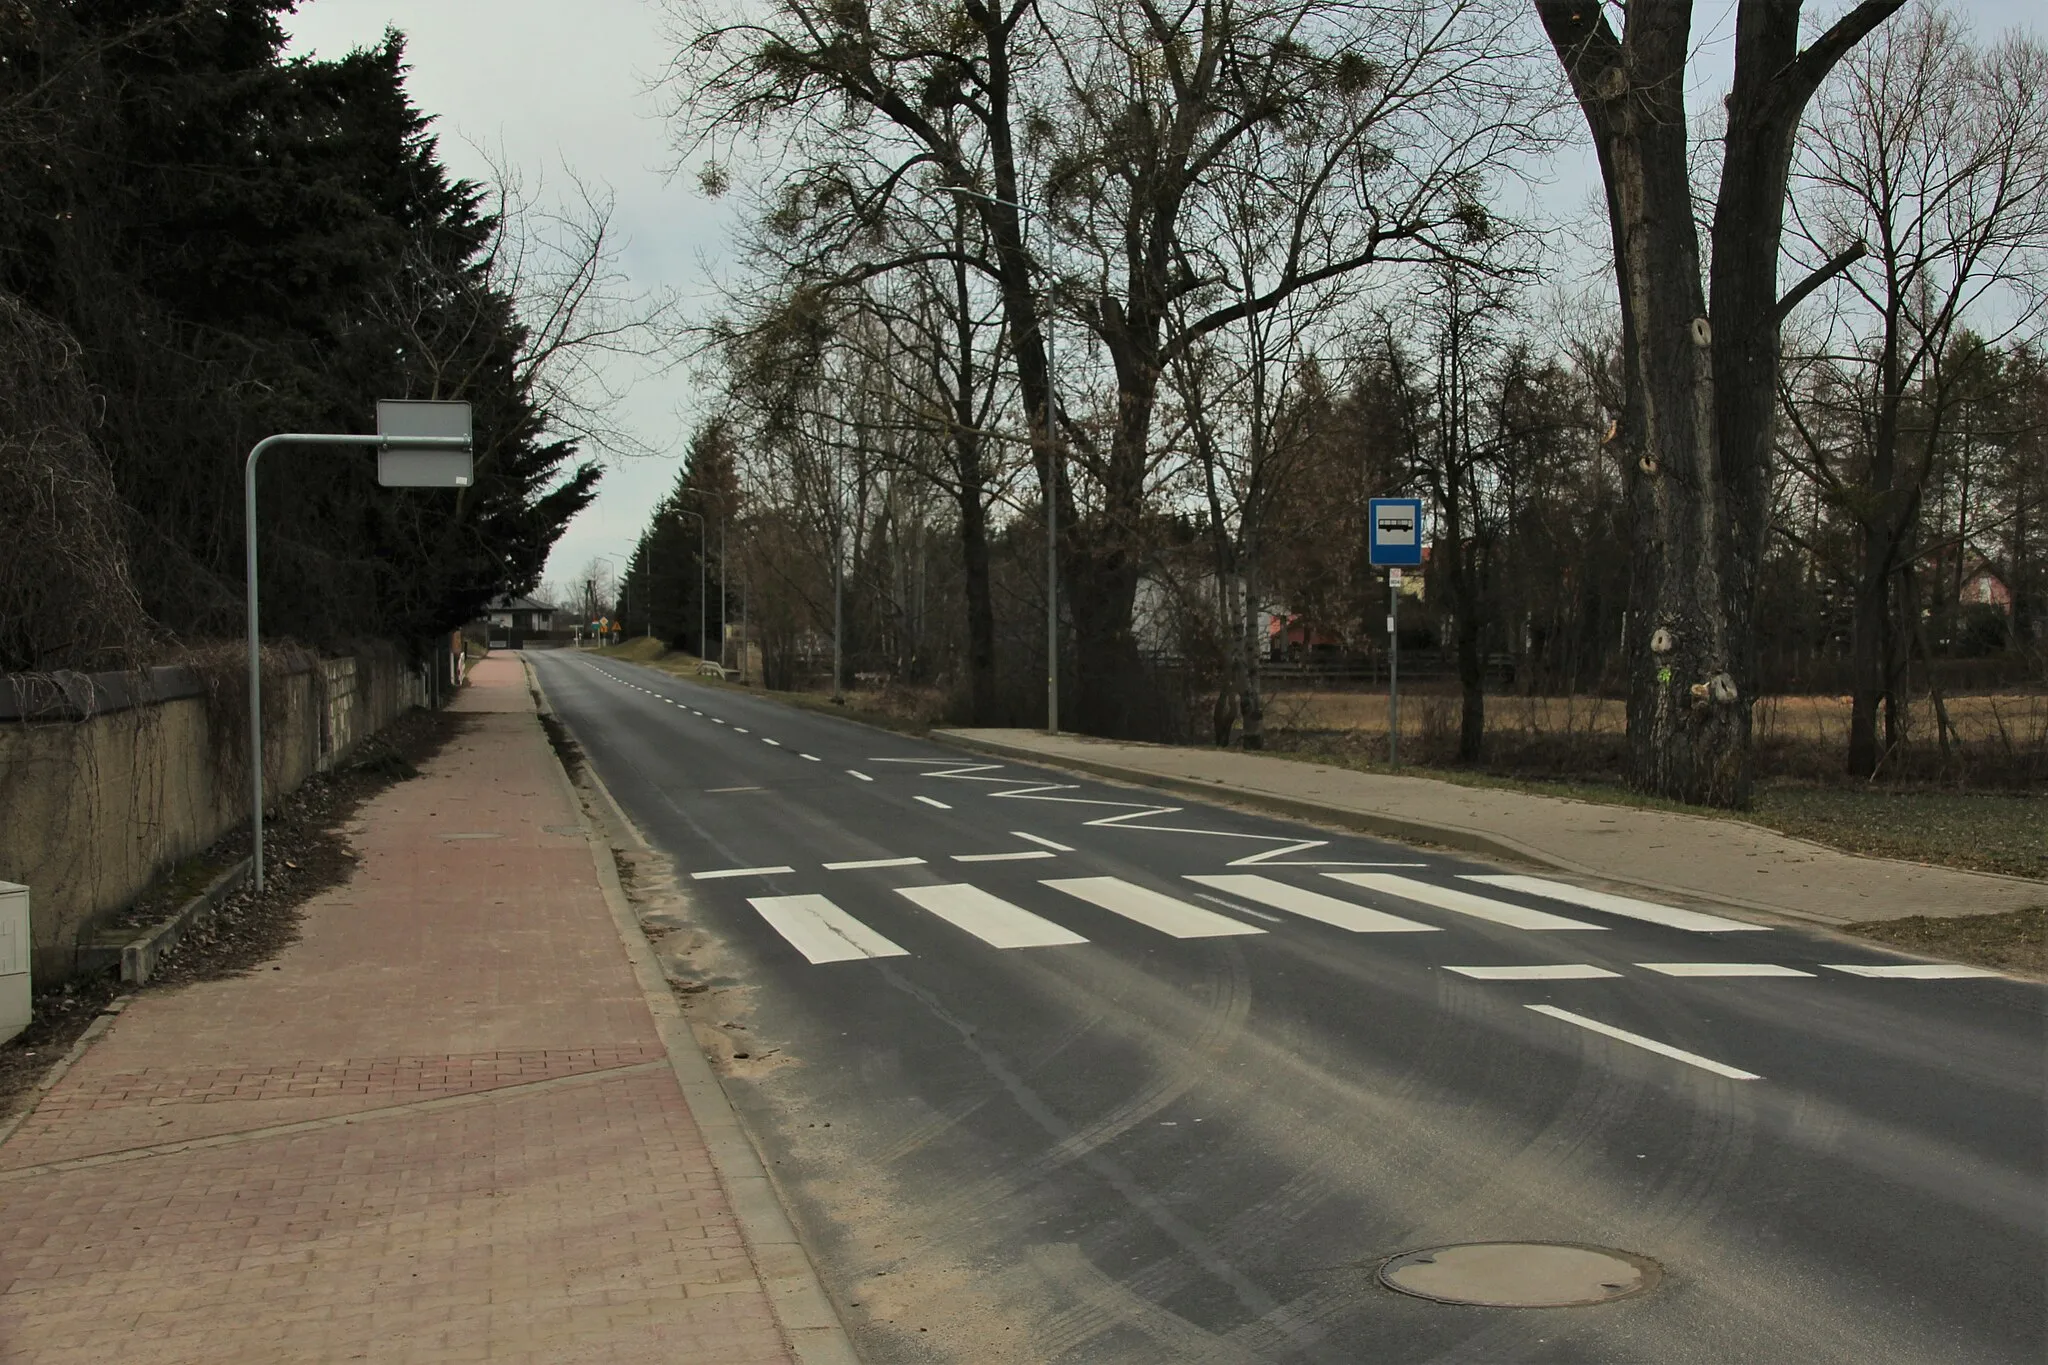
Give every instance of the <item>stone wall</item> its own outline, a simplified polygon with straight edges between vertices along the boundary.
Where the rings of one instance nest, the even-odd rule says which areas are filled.
[[[39,986],[71,975],[78,943],[102,918],[126,908],[162,872],[248,820],[246,692],[234,666],[217,669],[160,668],[137,674],[63,674],[34,679],[0,677],[0,879],[31,887],[33,973]],[[352,748],[405,710],[428,702],[429,677],[387,646],[265,673],[265,795],[272,801],[296,788],[308,775],[343,762]]]

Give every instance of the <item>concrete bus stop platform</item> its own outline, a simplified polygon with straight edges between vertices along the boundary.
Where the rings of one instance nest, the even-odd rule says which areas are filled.
[[[1914,916],[1965,916],[2048,906],[2048,882],[1848,854],[1735,819],[1691,815],[1347,769],[1237,751],[1114,741],[1017,729],[934,730],[933,737],[981,752],[1262,810],[1406,842],[1431,844],[1496,859],[1570,873],[1588,881],[1800,921],[1837,925]]]

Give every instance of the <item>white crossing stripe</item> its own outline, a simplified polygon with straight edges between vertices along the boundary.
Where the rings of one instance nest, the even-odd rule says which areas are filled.
[[[959,855],[952,855],[952,860],[965,863],[973,863],[1028,860],[1051,858],[1057,855],[1045,850],[1031,850],[994,853]]]
[[[813,964],[908,955],[905,949],[872,930],[819,894],[749,898],[749,903],[779,933]]]
[[[1600,930],[1604,927],[1393,874],[1380,873],[1330,872],[1323,875],[1348,884],[1399,897],[1508,927],[1529,930]]]
[[[1617,978],[1620,973],[1589,964],[1550,964],[1523,966],[1448,966],[1444,969],[1478,980],[1559,980]]]
[[[1629,918],[1679,929],[1701,932],[1764,931],[1766,926],[1575,886],[1538,877],[1509,874],[1464,874],[1464,879],[1564,902]]]
[[[1667,1057],[1675,1059],[1725,1077],[1740,1080],[1758,1080],[1760,1076],[1585,1017],[1552,1006],[1531,1004],[1526,1008]]]
[[[1987,978],[2002,978],[2004,974],[1985,968],[1955,964],[1933,963],[1916,963],[1912,964],[1820,964],[1831,970],[1871,978],[1928,980],[1937,979]]]
[[[854,870],[923,865],[926,859],[916,856],[899,856],[847,861],[829,862],[823,864],[824,870]]]
[[[694,872],[691,877],[696,880],[706,880],[789,873],[794,869],[784,865],[724,869]]]
[[[1013,948],[1087,943],[1084,937],[967,883],[897,888],[899,895],[997,948]]]
[[[1814,973],[1776,964],[1755,963],[1664,962],[1644,962],[1634,964],[1644,969],[1675,977],[1814,977]]]
[[[1264,905],[1353,932],[1368,933],[1441,931],[1435,926],[1407,919],[1258,875],[1244,874],[1190,875],[1187,880]]]
[[[1088,902],[1123,917],[1178,938],[1260,934],[1267,931],[1114,877],[1043,880],[1043,885]]]
[[[1058,852],[1071,852],[1075,851],[1072,847],[1024,831],[1010,831],[1012,836],[1037,844],[1045,848]]]

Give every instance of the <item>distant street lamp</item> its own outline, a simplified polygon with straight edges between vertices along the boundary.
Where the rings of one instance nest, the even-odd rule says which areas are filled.
[[[617,554],[601,552],[599,556],[616,564],[626,564],[628,572],[619,573],[619,601],[614,604],[620,618],[619,631],[623,642],[624,622],[630,589],[630,560]]]
[[[255,891],[264,889],[263,824],[264,777],[259,626],[259,566],[257,522],[257,474],[261,456],[275,446],[288,445],[375,447],[379,452],[379,484],[389,487],[468,487],[475,477],[470,404],[463,402],[377,400],[378,434],[280,433],[262,439],[251,449],[245,464],[245,577],[251,797],[252,878]]]

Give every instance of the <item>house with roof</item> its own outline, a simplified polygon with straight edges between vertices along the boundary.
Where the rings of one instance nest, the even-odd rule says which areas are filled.
[[[556,607],[528,596],[500,595],[487,604],[482,618],[489,631],[489,637],[495,645],[532,635],[547,636],[554,630]]]

